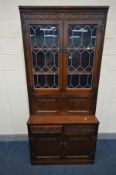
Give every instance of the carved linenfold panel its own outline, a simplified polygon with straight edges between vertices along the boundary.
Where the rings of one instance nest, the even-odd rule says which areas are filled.
[[[37,108],[38,112],[43,111],[57,111],[58,109],[58,99],[56,98],[38,98],[37,103]]]
[[[71,111],[89,111],[89,102],[88,104],[89,99],[87,98],[67,98],[66,102],[69,113]]]
[[[90,107],[89,98],[72,98],[74,97],[70,98],[65,97],[63,98],[38,98],[37,104],[37,108],[38,112],[58,112],[62,111],[62,112],[66,111],[70,113],[70,112],[73,113],[71,112],[88,113],[90,109]]]

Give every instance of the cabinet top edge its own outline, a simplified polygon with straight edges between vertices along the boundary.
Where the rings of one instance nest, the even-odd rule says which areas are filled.
[[[56,11],[56,10],[60,11],[64,10],[64,12],[70,10],[74,10],[85,11],[89,10],[90,11],[98,11],[98,12],[100,11],[107,12],[109,8],[109,6],[19,6],[19,11],[21,12],[38,11],[38,10],[41,11],[51,11],[49,10]]]
[[[87,116],[36,116],[32,115],[32,117],[31,115],[27,123],[28,124],[74,124],[78,123],[79,124],[85,124],[89,123],[87,124],[95,123],[99,124],[99,123],[98,119],[94,116],[89,116],[91,115]]]

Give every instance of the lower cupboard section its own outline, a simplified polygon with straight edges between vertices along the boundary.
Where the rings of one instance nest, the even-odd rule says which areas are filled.
[[[30,153],[31,163],[34,164],[82,164],[93,163],[95,159],[96,142],[97,138],[98,127],[99,123],[97,119],[93,116],[85,116],[87,117],[80,116],[74,117],[76,116],[57,116],[53,117],[47,116],[49,117],[33,117],[29,119],[28,124],[29,143],[30,145]]]
[[[95,137],[91,136],[92,135],[82,136],[84,135],[81,136],[77,134],[63,134],[63,136],[60,134],[55,134],[57,135],[51,134],[40,134],[42,135],[31,136],[30,139],[30,145],[31,153],[30,151],[31,159],[31,163],[34,164],[62,164],[67,163],[71,164],[92,163],[94,162],[95,153],[96,141]]]

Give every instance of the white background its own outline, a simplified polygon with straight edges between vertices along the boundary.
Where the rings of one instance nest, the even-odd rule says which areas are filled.
[[[0,0],[0,134],[26,134],[27,132],[26,123],[29,116],[28,99],[27,95],[26,80],[24,58],[22,40],[21,25],[19,12],[18,5],[35,5],[39,6],[43,5],[48,6],[52,5],[59,6],[83,6],[95,6],[108,5],[110,6],[108,16],[105,38],[104,48],[103,52],[101,72],[99,88],[96,115],[100,121],[100,125],[99,130],[100,133],[116,133],[116,0],[56,0]]]

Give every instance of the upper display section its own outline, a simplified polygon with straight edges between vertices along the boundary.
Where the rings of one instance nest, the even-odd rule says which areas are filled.
[[[29,96],[30,114],[34,114],[46,116],[49,115],[55,116],[56,115],[60,116],[61,115],[67,116],[72,115],[91,115],[95,114],[97,94],[99,81],[101,62],[105,30],[107,15],[108,7],[72,7],[68,6],[58,7],[51,6],[47,7],[31,7],[20,7],[20,11],[22,27],[26,69],[27,81],[28,92]]]
[[[30,29],[30,34],[31,50],[32,54],[33,70],[33,84],[35,89],[40,88],[58,88],[58,49],[59,45],[58,40],[58,25],[42,24],[36,24],[32,25],[29,25]]]

